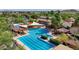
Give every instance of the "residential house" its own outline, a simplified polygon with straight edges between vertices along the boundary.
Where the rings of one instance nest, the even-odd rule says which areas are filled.
[[[46,25],[50,24],[51,22],[47,17],[43,16],[42,16],[37,19],[39,23]]]
[[[65,20],[62,25],[63,26],[67,28],[67,27],[71,27],[72,25],[75,21],[75,19],[71,17],[71,18]]]

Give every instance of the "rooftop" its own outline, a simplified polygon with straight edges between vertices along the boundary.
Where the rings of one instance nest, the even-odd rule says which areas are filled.
[[[53,49],[56,50],[72,50],[74,49],[70,48],[67,46],[61,44],[57,46]]]

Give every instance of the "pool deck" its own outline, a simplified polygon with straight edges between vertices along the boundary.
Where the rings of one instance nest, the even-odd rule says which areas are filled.
[[[20,36],[21,35],[13,37],[13,41],[14,39],[18,44],[19,45],[24,46],[22,47],[26,50],[32,50],[30,48],[26,46],[19,40],[17,39],[20,37],[27,35],[28,35],[30,34],[27,34]]]

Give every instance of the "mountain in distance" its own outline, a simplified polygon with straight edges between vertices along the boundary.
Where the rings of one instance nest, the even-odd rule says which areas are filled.
[[[78,12],[79,10],[77,9],[0,9],[0,12],[2,12],[6,11],[4,12],[9,11],[13,11],[14,12],[19,11],[23,12],[34,11],[59,11],[57,10],[64,12]]]
[[[62,10],[62,12],[79,12],[79,10],[77,9],[64,9],[66,10]]]

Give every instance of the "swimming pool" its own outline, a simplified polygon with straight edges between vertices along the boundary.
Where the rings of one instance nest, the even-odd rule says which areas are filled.
[[[38,35],[45,34],[49,32],[47,29],[41,28],[31,28],[30,27],[29,32],[31,35],[32,33]]]
[[[30,48],[30,49],[35,50],[47,50],[55,46],[55,45],[48,42],[46,42],[40,38],[37,37],[42,34],[48,33],[48,30],[46,29],[36,28],[32,28],[30,29],[29,30],[29,35],[20,37],[21,38],[18,38],[22,43]]]

